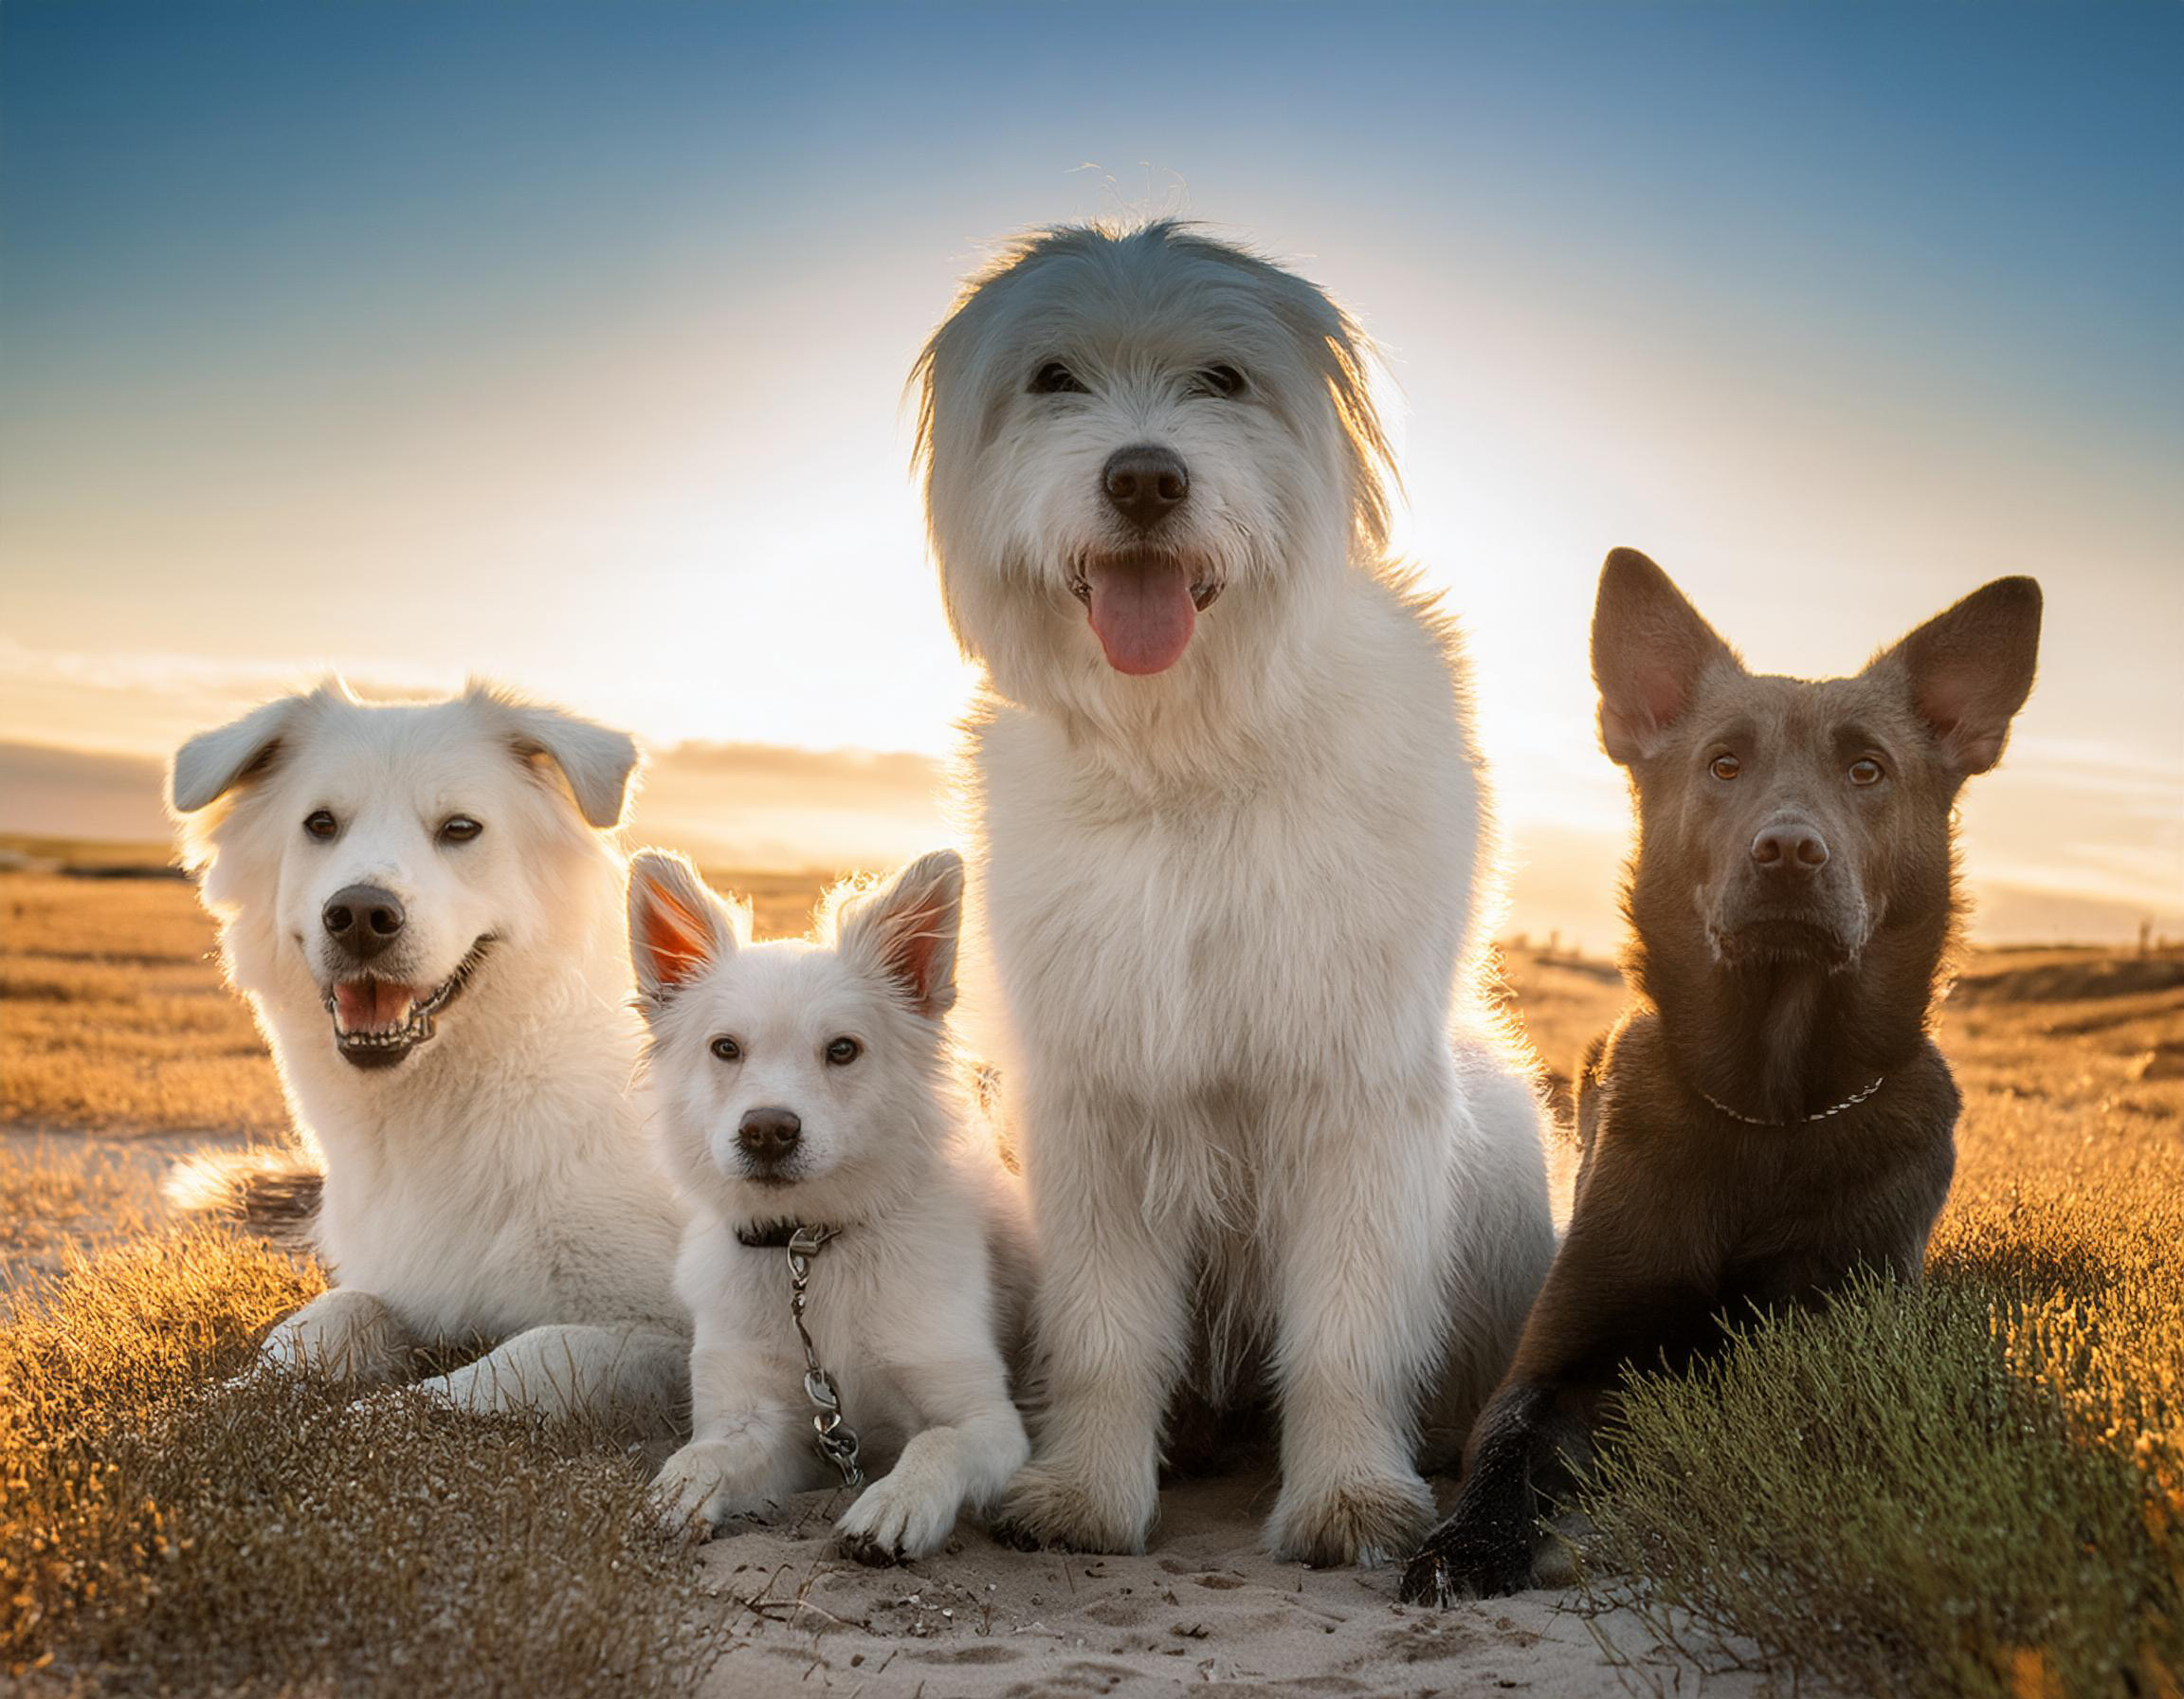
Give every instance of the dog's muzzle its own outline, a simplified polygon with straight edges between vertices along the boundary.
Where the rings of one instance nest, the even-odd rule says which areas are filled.
[[[337,1047],[343,1059],[361,1069],[380,1069],[394,1066],[435,1035],[437,1019],[460,996],[495,941],[490,935],[479,939],[450,976],[420,996],[415,986],[368,976],[339,980],[321,994],[324,1006],[332,1019]]]

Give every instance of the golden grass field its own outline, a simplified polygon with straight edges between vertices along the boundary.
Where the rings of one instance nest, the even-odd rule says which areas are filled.
[[[0,1667],[41,1691],[437,1691],[449,1671],[492,1669],[491,1690],[551,1693],[693,1690],[740,1631],[703,1600],[690,1559],[661,1544],[636,1512],[646,1469],[602,1436],[450,1418],[398,1399],[348,1408],[323,1388],[227,1383],[263,1327],[321,1283],[317,1270],[224,1232],[161,1223],[153,1180],[171,1153],[199,1136],[279,1138],[284,1120],[277,1079],[245,1009],[219,982],[209,925],[182,880],[111,881],[0,873],[0,1279],[17,1293],[0,1326]],[[1918,1291],[1876,1290],[1826,1315],[1762,1324],[1702,1377],[1640,1384],[1593,1490],[1584,1590],[1594,1604],[1634,1610],[1697,1668],[1756,1664],[1785,1688],[1808,1679],[1852,1692],[2175,1695],[2184,1667],[2184,956],[2051,950],[1975,953],[1943,1010],[1941,1035],[1966,1093],[1957,1181]],[[1546,1061],[1564,1069],[1621,1000],[1611,968],[1517,952],[1505,963],[1516,1009]],[[796,930],[820,876],[726,874],[719,883],[758,895],[761,931]]]

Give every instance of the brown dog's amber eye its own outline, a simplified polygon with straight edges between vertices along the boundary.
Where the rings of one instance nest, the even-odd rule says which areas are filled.
[[[1849,767],[1849,776],[1853,784],[1862,787],[1874,785],[1884,776],[1884,770],[1878,761],[1870,758],[1860,758]]]
[[[310,837],[322,841],[330,840],[337,834],[338,825],[334,815],[327,810],[318,810],[307,815],[302,827]]]
[[[1721,755],[1715,758],[1710,764],[1710,772],[1718,780],[1728,781],[1737,778],[1740,772],[1740,763],[1735,756]]]

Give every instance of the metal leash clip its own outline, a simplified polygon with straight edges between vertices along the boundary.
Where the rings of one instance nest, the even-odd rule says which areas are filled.
[[[840,1231],[825,1227],[798,1226],[786,1245],[792,1282],[791,1315],[806,1359],[805,1391],[816,1412],[812,1419],[817,1452],[839,1471],[845,1487],[854,1489],[863,1486],[865,1478],[859,1463],[859,1436],[844,1422],[839,1390],[831,1375],[819,1363],[805,1317],[811,1260]]]

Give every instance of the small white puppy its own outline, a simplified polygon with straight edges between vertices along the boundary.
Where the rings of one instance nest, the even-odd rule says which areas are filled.
[[[823,912],[817,940],[750,944],[748,912],[723,904],[679,857],[646,850],[631,863],[629,928],[664,1153],[693,1211],[678,1267],[677,1288],[694,1318],[693,1441],[668,1460],[655,1486],[664,1511],[679,1524],[710,1526],[799,1490],[856,1482],[815,1443],[821,1431],[855,1435],[864,1468],[888,1472],[865,1489],[838,1525],[843,1549],[865,1562],[917,1559],[937,1548],[966,1507],[982,1507],[1027,1459],[1028,1441],[1010,1394],[1003,1343],[1017,1333],[1028,1268],[1019,1190],[956,1086],[944,1018],[954,1000],[963,866],[953,851],[929,854],[874,891],[839,891]],[[801,1341],[792,1311],[791,1236],[801,1228],[798,1260],[808,1275]],[[829,1392],[838,1398],[840,1425],[823,1419]]]
[[[324,1179],[312,1238],[337,1284],[272,1330],[265,1359],[373,1381],[406,1373],[414,1345],[484,1338],[505,1343],[431,1388],[465,1406],[584,1411],[652,1428],[669,1427],[681,1405],[688,1335],[670,1285],[678,1217],[670,1190],[646,1161],[631,1084],[642,1031],[629,1010],[618,826],[638,752],[628,736],[482,685],[438,703],[367,703],[336,684],[272,702],[182,746],[170,777],[184,855],[220,928],[222,961],[270,1044],[300,1138]]]
[[[1183,227],[1160,222],[1134,229],[1065,228],[1028,236],[968,286],[921,361],[930,529],[956,636],[985,671],[985,695],[968,722],[967,782],[983,864],[978,888],[1007,1030],[992,1046],[1046,1265],[1033,1328],[1044,1379],[1038,1457],[1012,1489],[1003,1515],[1021,1540],[1109,1551],[1141,1548],[1155,1517],[1163,1419],[1181,1384],[1218,1401],[1263,1376],[1280,1398],[1283,1480],[1266,1531],[1273,1551],[1320,1563],[1406,1555],[1433,1509],[1417,1467],[1421,1437],[1451,1443],[1499,1377],[1554,1250],[1536,1101],[1482,1016],[1477,979],[1485,813],[1452,620],[1386,558],[1385,443],[1364,376],[1365,344],[1353,321],[1309,282]]]

